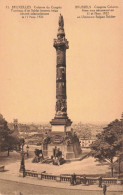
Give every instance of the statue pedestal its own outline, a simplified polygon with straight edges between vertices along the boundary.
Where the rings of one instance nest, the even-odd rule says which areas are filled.
[[[64,132],[65,130],[65,125],[52,125],[52,132]]]
[[[74,159],[79,157],[81,153],[81,149],[80,145],[79,140],[76,135],[72,135],[74,134],[70,131],[67,132],[63,131],[53,131],[49,133],[48,137],[50,137],[50,141],[46,143],[46,141],[43,145],[43,153],[44,157],[48,157],[50,158],[55,155],[54,153],[54,149],[56,149],[56,148],[60,151],[62,152],[62,156],[65,160]]]

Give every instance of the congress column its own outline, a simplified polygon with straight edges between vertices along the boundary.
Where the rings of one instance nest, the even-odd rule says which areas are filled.
[[[64,131],[68,130],[72,122],[71,121],[68,117],[67,114],[67,104],[66,85],[66,49],[70,48],[69,47],[67,39],[65,37],[64,26],[64,22],[63,17],[60,13],[59,22],[59,24],[57,36],[57,39],[54,39],[54,46],[56,50],[57,63],[56,64],[56,113],[54,118],[51,122],[52,127],[52,131]]]

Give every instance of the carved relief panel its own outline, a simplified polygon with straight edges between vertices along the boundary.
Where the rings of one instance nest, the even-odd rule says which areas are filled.
[[[57,99],[56,106],[56,112],[61,111],[62,112],[66,112],[67,110],[67,106],[66,99],[59,99],[58,101]]]

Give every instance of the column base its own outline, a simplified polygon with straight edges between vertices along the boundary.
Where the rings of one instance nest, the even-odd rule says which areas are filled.
[[[49,123],[52,125],[62,125],[69,126],[73,123],[72,122],[67,116],[55,116],[53,120],[52,118],[52,121]]]

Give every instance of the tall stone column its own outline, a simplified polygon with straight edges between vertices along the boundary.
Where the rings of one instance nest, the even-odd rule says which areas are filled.
[[[66,86],[66,49],[70,48],[69,47],[67,39],[65,37],[64,26],[64,22],[63,17],[60,13],[59,22],[58,32],[57,35],[57,39],[54,39],[54,43],[53,46],[55,47],[56,51],[56,89],[56,109],[55,107],[56,113],[54,119],[50,122],[53,127],[52,129],[56,131],[63,131],[63,129],[66,130],[66,127],[70,126],[72,122],[71,121],[68,117],[67,114],[67,103]],[[61,127],[65,126],[64,127],[64,128]]]
[[[59,20],[59,24],[57,36],[57,39],[54,39],[54,43],[53,46],[55,47],[56,51],[56,104],[55,109],[56,111],[54,119],[51,120],[52,130],[52,131],[48,133],[47,137],[43,139],[43,155],[46,156],[51,157],[52,155],[55,156],[56,152],[60,151],[63,156],[61,156],[65,159],[73,159],[78,158],[81,154],[81,149],[80,145],[79,140],[76,135],[71,129],[71,127],[72,121],[68,118],[67,111],[67,102],[66,81],[66,51],[69,47],[67,39],[65,37],[63,16],[60,14]],[[59,157],[59,162],[63,163],[62,162]]]

